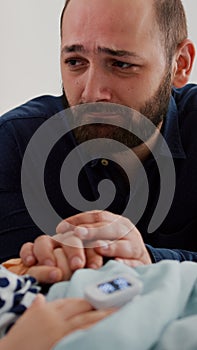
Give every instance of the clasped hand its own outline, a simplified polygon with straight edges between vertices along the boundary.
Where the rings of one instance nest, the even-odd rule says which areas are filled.
[[[126,218],[107,211],[91,211],[75,215],[63,221],[58,225],[56,230],[57,234],[53,237],[45,236],[41,236],[36,239],[34,243],[27,243],[23,245],[20,253],[23,263],[27,266],[40,265],[55,266],[59,268],[62,272],[61,280],[68,280],[76,269],[85,267],[97,269],[103,265],[103,257],[113,258],[126,264],[132,267],[151,263],[151,259],[140,233],[130,220]]]

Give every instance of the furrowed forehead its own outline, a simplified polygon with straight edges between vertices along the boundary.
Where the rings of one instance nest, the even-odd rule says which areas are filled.
[[[153,0],[146,0],[146,4],[141,0],[113,0],[108,0],[108,6],[106,9],[106,0],[70,0],[65,3],[64,14],[62,17],[62,29],[61,33],[62,41],[62,47],[68,46],[65,51],[82,51],[83,48],[77,45],[82,45],[86,48],[92,46],[91,51],[95,50],[99,47],[98,51],[115,55],[115,52],[111,53],[114,45],[116,51],[120,51],[116,54],[121,55],[121,51],[130,51],[139,53],[139,46],[144,46],[144,51],[149,44],[160,46],[159,43],[160,39],[156,32],[155,26],[152,19],[153,15],[153,10],[151,5]],[[122,56],[125,56],[125,52],[122,52]],[[131,45],[128,44],[130,40]],[[67,14],[65,14],[65,8]],[[69,5],[67,10],[68,3]]]
[[[106,54],[120,57],[127,56],[138,58],[141,58],[135,52],[124,50],[120,50],[108,47],[103,47],[97,46],[94,51],[97,53],[104,53]],[[78,44],[74,44],[72,45],[65,45],[62,49],[62,53],[69,53],[76,52],[89,53],[90,50],[89,50],[82,45]]]

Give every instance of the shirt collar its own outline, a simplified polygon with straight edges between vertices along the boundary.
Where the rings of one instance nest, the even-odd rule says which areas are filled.
[[[162,134],[165,139],[173,157],[174,158],[182,158],[182,159],[186,158],[186,155],[183,148],[180,135],[178,121],[178,111],[175,100],[173,96],[171,96],[168,110],[163,126]],[[165,147],[161,147],[164,145],[161,145],[160,154],[165,156]]]

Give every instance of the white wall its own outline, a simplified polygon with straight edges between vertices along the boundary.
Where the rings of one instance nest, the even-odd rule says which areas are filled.
[[[59,24],[60,14],[65,0],[0,0],[0,102],[0,114],[20,104],[33,97],[43,94],[53,94],[57,95],[61,93],[61,79],[59,67]],[[197,45],[197,35],[195,14],[197,5],[196,0],[183,0],[188,18],[190,36]],[[197,82],[197,62],[196,66],[191,77],[191,81]]]
[[[0,102],[0,114],[29,99],[42,94],[57,94],[61,93],[61,80],[59,66],[59,48],[60,44],[59,37],[59,24],[61,11],[65,0],[0,0]]]

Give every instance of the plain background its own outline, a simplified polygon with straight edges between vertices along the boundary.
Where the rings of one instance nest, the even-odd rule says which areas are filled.
[[[1,98],[0,109],[0,115],[14,107],[34,97],[44,94],[48,94],[57,95],[61,94],[61,78],[59,64],[60,32],[59,27],[61,11],[63,7],[65,0],[0,0],[0,94]],[[188,19],[189,37],[197,44],[196,14],[197,2],[194,0],[183,0]],[[196,63],[190,81],[197,83],[197,61]]]

